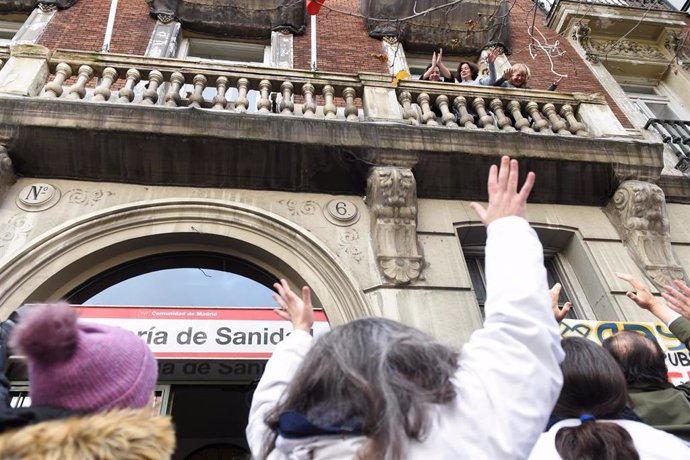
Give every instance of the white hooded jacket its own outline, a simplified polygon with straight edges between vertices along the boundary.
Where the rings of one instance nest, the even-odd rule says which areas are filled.
[[[486,316],[483,328],[474,332],[462,351],[453,380],[457,395],[452,403],[430,406],[431,423],[428,435],[422,442],[411,441],[406,450],[408,459],[527,459],[545,426],[562,387],[562,375],[559,365],[564,356],[559,329],[552,313],[541,245],[537,236],[526,220],[518,217],[506,217],[493,222],[487,229],[486,260],[487,291]],[[246,432],[249,445],[255,458],[261,455],[269,430],[264,420],[286,389],[312,343],[312,337],[304,331],[294,331],[280,344],[269,361],[253,398]],[[280,460],[352,458],[367,439],[361,436],[346,437],[338,435],[293,439],[278,438],[269,459]]]

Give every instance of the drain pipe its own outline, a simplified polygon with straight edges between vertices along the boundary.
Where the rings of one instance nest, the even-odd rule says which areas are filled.
[[[105,35],[101,51],[103,53],[108,53],[109,51],[110,45],[116,13],[118,2],[118,0],[111,0],[111,4]]]

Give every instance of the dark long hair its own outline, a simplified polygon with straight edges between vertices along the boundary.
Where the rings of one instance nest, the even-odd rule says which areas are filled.
[[[566,418],[578,418],[584,415],[592,415],[596,419],[623,411],[628,400],[627,386],[622,371],[611,355],[600,346],[586,339],[580,338],[565,338],[562,343],[566,355],[561,367],[564,377],[564,385],[553,412],[556,416]],[[577,426],[560,428],[555,437],[556,449],[563,460],[639,460],[639,455],[628,432],[615,423],[588,420]]]
[[[355,419],[362,422],[362,434],[368,438],[358,453],[359,458],[395,460],[403,458],[408,439],[423,440],[430,426],[428,404],[444,404],[453,400],[456,394],[451,379],[457,369],[458,353],[422,332],[397,322],[381,318],[366,318],[356,320],[334,329],[316,340],[279,403],[266,417],[266,422],[272,431],[263,454],[264,458],[275,448],[276,433],[280,414],[286,411],[293,411],[303,414],[311,421],[327,415],[329,424],[333,426]]]

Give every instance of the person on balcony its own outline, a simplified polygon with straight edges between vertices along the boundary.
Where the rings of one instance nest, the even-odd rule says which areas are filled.
[[[489,70],[489,76],[484,78],[488,79],[488,82],[483,84],[508,88],[527,89],[532,89],[527,85],[531,75],[529,67],[525,64],[521,63],[517,63],[506,69],[501,77],[497,78],[495,63],[496,58],[503,53],[502,48],[496,46],[487,57],[487,62]],[[546,91],[555,91],[558,85],[567,76],[560,76],[557,80],[550,84]]]
[[[481,80],[487,80],[487,83],[482,83],[478,78],[479,72],[479,68],[475,63],[467,61],[463,61],[458,65],[456,78],[455,81],[460,84],[467,85],[471,85],[488,84],[488,80],[486,77]]]
[[[452,74],[442,61],[442,49],[439,49],[438,55],[435,51],[432,56],[432,62],[426,68],[424,74],[420,78],[420,80],[452,82],[454,81]]]

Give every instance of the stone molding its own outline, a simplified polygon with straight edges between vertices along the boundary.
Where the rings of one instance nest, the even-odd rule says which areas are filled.
[[[112,261],[110,257],[104,257],[104,251],[118,251],[117,258],[123,258],[123,246],[131,253],[130,260],[161,251],[157,242],[177,237],[189,244],[217,247],[219,252],[228,251],[238,254],[233,248],[242,245],[242,249],[250,248],[252,254],[239,253],[240,257],[245,256],[282,276],[310,285],[321,301],[331,324],[338,325],[373,313],[356,282],[334,253],[309,232],[286,219],[253,206],[219,200],[197,199],[162,199],[116,206],[85,215],[65,223],[33,239],[18,252],[3,258],[0,267],[0,275],[4,280],[0,297],[0,317],[4,318],[26,301],[54,300],[90,277],[124,261]],[[179,250],[179,243],[172,245]]]
[[[377,264],[387,283],[401,285],[409,283],[419,278],[424,264],[423,258],[420,254],[417,238],[417,203],[416,182],[411,169],[391,166],[379,166],[371,169],[367,182],[367,201],[372,217],[372,238]]]
[[[630,180],[621,184],[605,208],[605,212],[616,229],[636,264],[659,289],[676,279],[688,281],[688,277],[684,270],[677,260],[671,246],[670,228],[664,193],[660,187],[649,182]]]

